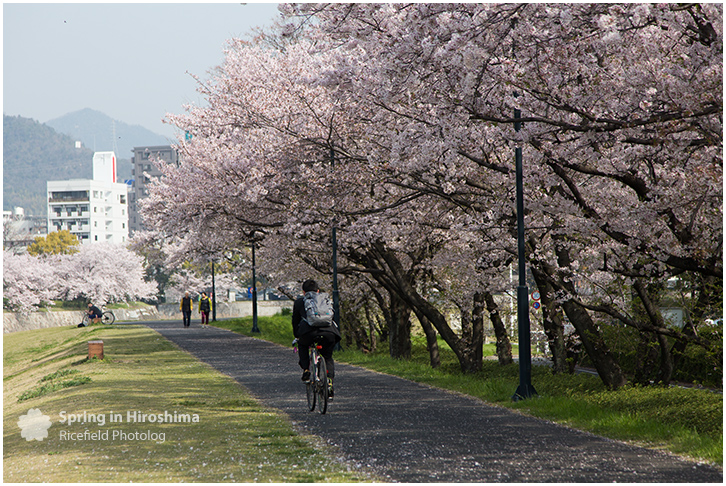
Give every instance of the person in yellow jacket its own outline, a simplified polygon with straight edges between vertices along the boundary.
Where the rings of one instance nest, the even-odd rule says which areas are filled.
[[[202,328],[208,327],[209,323],[209,317],[212,310],[212,304],[211,299],[207,296],[206,292],[202,292],[199,303],[199,311],[201,315],[201,322]]]
[[[191,297],[189,292],[187,291],[182,299],[180,303],[180,310],[183,315],[183,321],[184,327],[190,327],[191,319],[191,315],[193,311],[193,301]]]

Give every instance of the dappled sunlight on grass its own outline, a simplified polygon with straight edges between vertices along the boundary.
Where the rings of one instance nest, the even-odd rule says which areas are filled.
[[[286,417],[264,407],[235,382],[185,353],[155,332],[143,326],[124,325],[81,328],[54,328],[8,334],[4,340],[4,481],[11,482],[355,482],[370,478],[349,471],[309,437],[296,434]],[[32,408],[37,408],[53,422],[44,441],[25,440],[17,421]],[[18,399],[25,391],[54,379],[68,379],[86,376],[90,381],[75,387],[57,390],[18,403]],[[87,340],[103,340],[105,360],[87,359]],[[166,414],[180,421],[139,421],[141,415]],[[95,417],[86,423],[68,423],[69,414],[84,414]],[[96,440],[83,436],[87,432],[102,432]],[[182,421],[181,415],[192,417],[196,414],[198,422]]]

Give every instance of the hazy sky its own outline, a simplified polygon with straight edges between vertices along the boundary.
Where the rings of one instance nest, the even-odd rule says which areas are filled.
[[[170,137],[175,133],[172,127],[161,122],[167,112],[182,113],[184,103],[204,103],[196,91],[196,83],[187,72],[206,78],[208,71],[222,62],[224,42],[231,37],[246,37],[253,27],[269,26],[278,15],[276,3],[156,3],[73,3],[3,3],[3,113],[9,115],[18,115],[44,122],[83,108],[98,110],[115,119],[133,125],[141,125],[156,133]]]

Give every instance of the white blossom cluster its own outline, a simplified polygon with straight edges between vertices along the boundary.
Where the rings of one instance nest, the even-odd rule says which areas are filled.
[[[28,254],[17,255],[12,252],[3,252],[3,286],[4,308],[21,313],[27,313],[37,309],[41,305],[52,305],[53,300],[71,300],[82,298],[99,305],[115,302],[151,298],[156,295],[156,284],[144,281],[144,270],[142,258],[123,246],[106,243],[80,245],[78,253],[57,255],[32,256]]]

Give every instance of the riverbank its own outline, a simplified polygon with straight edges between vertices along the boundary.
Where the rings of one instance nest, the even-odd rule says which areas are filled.
[[[26,315],[3,312],[3,332],[7,333],[37,329],[78,325],[81,318],[81,310],[71,311],[52,311],[36,312]],[[145,320],[182,320],[178,302],[153,306],[147,306],[125,309],[113,309],[117,321],[124,322],[131,322]],[[216,317],[220,319],[252,316],[252,301],[238,301],[236,302],[217,302]],[[271,316],[279,313],[284,309],[292,309],[292,301],[258,301],[258,316]],[[199,320],[199,315],[195,312],[192,317],[192,321]]]
[[[308,435],[297,432],[285,414],[263,405],[232,379],[189,355],[147,327],[127,323],[123,325],[44,329],[6,335],[4,341],[3,367],[4,400],[3,480],[7,483],[224,483],[235,482],[262,483],[343,483],[368,482],[372,478],[339,460],[336,451]],[[88,340],[103,340],[105,359],[87,359]],[[205,333],[196,323],[191,330],[166,320],[166,326],[183,331]],[[295,384],[300,388],[299,378],[294,376]]]

